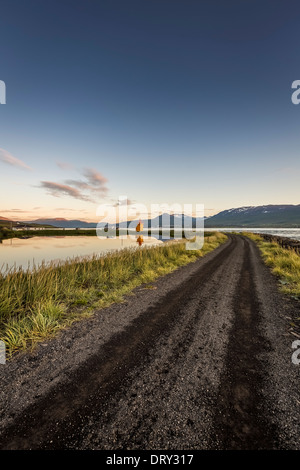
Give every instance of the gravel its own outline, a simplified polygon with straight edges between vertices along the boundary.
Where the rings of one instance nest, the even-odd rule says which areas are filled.
[[[18,355],[0,367],[1,394],[0,433],[0,449],[125,449],[129,450],[182,449],[299,449],[299,366],[292,363],[292,341],[297,338],[290,331],[290,318],[300,317],[298,303],[280,294],[277,281],[262,261],[257,248],[251,240],[231,233],[227,242],[202,258],[159,279],[150,285],[140,286],[120,304],[116,304],[96,312],[94,316],[76,323],[53,339],[39,345],[34,351]]]

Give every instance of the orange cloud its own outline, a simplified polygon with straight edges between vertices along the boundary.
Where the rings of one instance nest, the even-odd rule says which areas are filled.
[[[74,198],[79,199],[86,201],[92,201],[88,197],[83,194],[77,189],[68,185],[47,181],[41,181],[41,186],[44,188],[48,190],[48,191],[52,196],[59,197],[62,195],[65,195],[70,196]]]
[[[56,197],[59,197],[65,195],[78,199],[91,202],[95,202],[93,199],[94,196],[105,196],[108,190],[106,186],[106,182],[108,181],[101,173],[94,169],[89,168],[85,168],[82,172],[82,174],[85,178],[85,180],[81,180],[73,179],[65,180],[64,183],[58,183],[50,181],[42,181],[40,186],[46,189],[48,193]]]
[[[7,151],[4,149],[0,148],[0,160],[5,163],[15,167],[17,167],[28,170],[32,170],[32,168],[27,165],[22,161],[12,155]]]

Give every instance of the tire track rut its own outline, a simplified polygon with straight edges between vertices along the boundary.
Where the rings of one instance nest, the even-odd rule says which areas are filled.
[[[185,280],[181,286],[171,291],[157,304],[150,307],[121,333],[113,336],[111,340],[102,347],[99,352],[74,373],[71,382],[58,387],[47,396],[41,399],[22,414],[3,434],[0,440],[0,448],[36,449],[43,448],[54,449],[71,446],[80,446],[81,436],[80,430],[89,415],[94,414],[96,409],[102,410],[106,400],[116,393],[130,370],[140,365],[147,356],[147,352],[157,340],[162,333],[166,334],[175,323],[183,308],[189,301],[200,282],[205,283],[215,271],[234,250],[237,242],[233,236],[229,242],[211,261]]]
[[[266,338],[261,333],[261,310],[255,287],[252,264],[253,260],[250,256],[250,241],[244,238],[244,258],[241,275],[234,297],[234,303],[233,307],[235,319],[230,334],[229,344],[225,361],[226,366],[221,380],[217,411],[214,421],[214,426],[216,430],[214,437],[214,446],[218,445],[222,449],[240,450],[247,449],[257,450],[262,449],[272,449],[277,447],[277,430],[268,422],[267,413],[261,392],[264,381],[264,375],[268,366],[264,361],[265,353],[272,351],[270,345]]]
[[[281,318],[272,316],[274,305],[269,290],[276,290],[274,279],[267,270],[252,242],[244,237],[231,234],[227,242],[208,258],[197,261],[191,270],[183,270],[182,283],[170,289],[157,302],[153,292],[153,301],[120,332],[114,334],[72,373],[70,378],[60,383],[25,409],[0,435],[0,449],[106,449],[177,450],[226,449],[271,449],[297,447],[297,431],[286,432],[285,418],[299,423],[299,410],[295,404],[300,397],[297,386],[297,372],[282,361],[272,361],[273,351],[283,352],[288,346],[288,341],[279,331],[285,326]],[[276,306],[299,316],[299,307],[291,306],[276,292]],[[286,404],[282,403],[283,391],[289,389],[290,410],[287,416]],[[276,377],[276,390],[266,394],[270,387],[268,381],[271,376]],[[281,420],[272,416],[272,410],[282,412]],[[270,320],[274,322],[271,335],[266,326]],[[283,382],[290,377],[289,383]]]

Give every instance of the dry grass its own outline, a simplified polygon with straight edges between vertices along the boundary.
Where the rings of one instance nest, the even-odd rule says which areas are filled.
[[[76,259],[56,265],[52,264],[27,271],[15,270],[7,272],[0,276],[0,339],[5,342],[9,358],[15,351],[32,347],[38,342],[47,337],[53,336],[59,329],[67,327],[73,322],[93,314],[96,309],[105,307],[114,302],[119,302],[138,285],[145,283],[149,283],[181,266],[193,261],[214,249],[227,239],[225,235],[220,233],[214,233],[205,238],[203,249],[194,251],[186,250],[184,241],[177,241],[143,249],[125,249],[121,251],[110,253],[102,257],[93,257],[82,260]]]
[[[260,235],[245,233],[243,235],[247,236],[256,242],[260,250],[262,257],[265,262],[272,270],[273,274],[277,276],[281,285],[281,291],[294,297],[295,298],[300,299],[300,257],[298,253],[292,249],[283,248],[275,242],[269,242],[264,240]]]

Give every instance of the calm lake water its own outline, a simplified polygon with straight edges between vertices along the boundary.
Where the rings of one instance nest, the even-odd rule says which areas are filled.
[[[77,236],[40,237],[36,236],[26,239],[21,239],[15,238],[7,240],[3,240],[0,244],[0,271],[3,272],[13,267],[25,269],[41,265],[42,263],[57,262],[80,257],[86,257],[94,255],[102,255],[110,251],[113,251],[128,247],[133,247],[140,248],[139,237],[136,235],[122,239],[120,238],[99,238],[96,236]],[[228,228],[224,229],[216,228],[204,230],[211,231],[224,231],[228,232],[233,231],[238,232],[247,231],[257,233],[267,233],[300,240],[300,229],[262,229]],[[160,244],[164,242],[157,238],[144,236],[141,246],[143,247],[155,244]]]
[[[226,228],[222,229],[218,228],[210,228],[212,229],[207,229],[207,231],[212,231],[237,232],[250,232],[260,234],[272,234],[278,236],[290,238],[296,240],[300,240],[300,229],[280,228],[274,228],[270,229],[260,228]]]
[[[4,271],[13,267],[25,269],[41,265],[42,263],[57,262],[78,257],[86,257],[94,255],[102,255],[110,251],[113,251],[128,247],[135,247],[140,248],[140,241],[136,235],[134,237],[122,239],[118,238],[99,238],[96,236],[77,236],[40,237],[36,236],[26,239],[12,238],[14,239],[3,240],[0,244],[0,271]],[[162,244],[163,242],[157,238],[144,236],[142,246],[143,247],[155,244]]]

